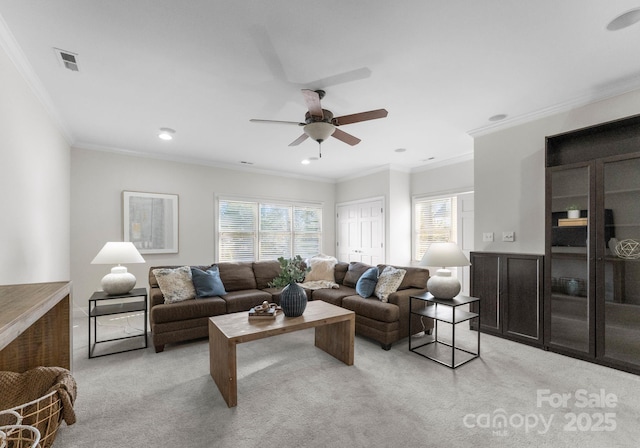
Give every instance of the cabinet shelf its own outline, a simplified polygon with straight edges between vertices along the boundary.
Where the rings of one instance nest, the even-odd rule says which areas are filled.
[[[640,238],[640,145],[640,114],[586,128],[546,137],[545,152],[545,198],[546,234],[545,251],[548,262],[545,261],[544,348],[591,362],[635,373],[640,375],[640,339],[634,336],[640,333],[637,316],[630,316],[627,306],[640,308],[640,294],[637,287],[640,276],[640,265],[616,256],[609,246],[610,239]],[[586,228],[571,227],[564,231],[556,227],[559,219],[564,217],[561,208],[573,202],[582,207],[581,215],[588,215],[589,220]],[[587,201],[574,196],[580,187]]]

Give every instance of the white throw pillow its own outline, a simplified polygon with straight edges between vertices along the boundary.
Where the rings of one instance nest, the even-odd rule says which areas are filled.
[[[153,272],[155,276],[166,303],[173,303],[195,298],[195,288],[193,284],[191,270],[190,266],[185,266],[173,269],[167,268],[154,269]]]
[[[305,282],[318,281],[322,280],[325,281],[335,282],[335,266],[337,261],[336,257],[320,254],[307,260],[308,265],[312,269],[305,275]]]
[[[393,266],[387,266],[379,276],[375,289],[375,295],[383,302],[388,302],[389,295],[397,291],[406,273],[406,270],[394,268]]]

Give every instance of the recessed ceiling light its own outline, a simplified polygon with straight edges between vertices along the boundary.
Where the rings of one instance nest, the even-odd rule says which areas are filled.
[[[310,164],[310,160],[309,159],[305,159],[300,162],[304,165],[306,165]]]
[[[171,140],[173,139],[173,135],[176,131],[170,128],[160,128],[160,132],[158,135],[159,138],[163,140]]]
[[[408,150],[405,148],[398,148],[394,150],[395,152],[400,153],[405,152]]]
[[[606,28],[610,31],[615,31],[623,29],[628,27],[640,21],[640,8],[636,8],[622,14],[618,16],[609,23]]]
[[[492,122],[504,120],[507,116],[506,114],[496,114],[498,115],[491,116],[488,121],[492,121]]]

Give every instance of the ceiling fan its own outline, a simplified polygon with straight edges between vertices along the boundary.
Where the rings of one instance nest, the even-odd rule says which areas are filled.
[[[384,109],[380,109],[337,117],[334,117],[332,112],[321,107],[320,101],[325,95],[325,91],[319,90],[302,89],[302,93],[309,111],[305,115],[305,122],[299,122],[272,120],[250,119],[251,122],[290,124],[298,126],[303,126],[304,133],[294,141],[289,144],[289,146],[297,146],[305,140],[310,137],[320,144],[331,136],[352,146],[358,144],[361,140],[354,136],[345,132],[338,128],[339,126],[386,117],[389,113]]]

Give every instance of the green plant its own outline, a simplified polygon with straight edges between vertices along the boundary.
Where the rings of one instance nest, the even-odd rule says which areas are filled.
[[[580,210],[580,209],[577,205],[573,204],[571,205],[570,205],[565,209],[568,210]]]
[[[283,257],[278,258],[282,272],[269,283],[269,287],[283,287],[291,283],[296,283],[301,282],[304,278],[306,273],[310,271],[310,267],[306,266],[306,263],[300,255],[297,255],[293,258],[287,259]]]

